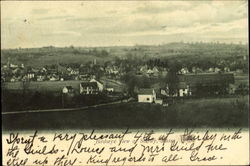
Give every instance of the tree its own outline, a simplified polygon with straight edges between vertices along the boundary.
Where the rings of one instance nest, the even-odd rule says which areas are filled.
[[[178,87],[179,81],[178,76],[177,74],[180,69],[181,69],[181,64],[177,61],[175,61],[171,63],[170,66],[168,73],[166,77],[166,82],[169,89],[169,94],[172,96],[177,93],[178,89]]]
[[[177,93],[179,80],[178,79],[177,73],[173,71],[170,70],[167,75],[166,77],[166,81],[169,91],[169,95],[173,96],[173,95]]]

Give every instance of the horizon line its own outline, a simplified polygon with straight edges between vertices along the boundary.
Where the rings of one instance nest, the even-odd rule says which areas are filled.
[[[58,48],[71,48],[69,47],[78,48],[96,48],[119,47],[128,47],[145,46],[160,46],[164,45],[177,43],[188,44],[221,44],[232,45],[230,44],[237,45],[248,45],[248,41],[243,42],[243,41],[226,42],[218,41],[192,41],[188,42],[184,41],[180,41],[176,42],[169,42],[158,44],[140,44],[116,45],[108,45],[84,46],[66,45],[65,46],[47,45],[35,47],[16,47],[2,48],[1,46],[1,50],[8,50],[25,49],[36,49],[49,47]]]

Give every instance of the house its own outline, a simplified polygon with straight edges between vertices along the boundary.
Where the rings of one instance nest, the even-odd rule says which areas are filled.
[[[111,74],[117,75],[119,72],[119,70],[117,66],[107,66],[105,69],[106,73]]]
[[[188,69],[185,67],[186,68],[182,68],[180,71],[180,74],[185,74],[189,73]]]
[[[9,67],[12,68],[18,68],[18,65],[14,64],[10,64]]]
[[[215,72],[220,72],[222,70],[220,68],[216,67],[215,70]]]
[[[77,69],[73,70],[75,69],[72,69],[69,74],[70,75],[78,75],[79,74],[79,70]]]
[[[83,82],[81,83],[80,84],[80,94],[98,94],[99,92],[99,90],[97,82]]]
[[[153,69],[152,69],[154,73],[158,73],[159,71],[157,67],[153,67]]]
[[[55,74],[50,75],[48,77],[50,82],[51,81],[58,81],[59,80],[59,76]]]
[[[28,79],[32,79],[35,78],[35,73],[33,72],[28,72],[27,75]]]
[[[230,72],[230,68],[228,67],[224,67],[224,72]]]
[[[154,103],[156,99],[156,93],[154,89],[140,89],[138,93],[138,102],[147,103]]]
[[[214,72],[216,70],[212,67],[211,66],[208,70],[208,72]]]
[[[140,66],[140,71],[142,72],[146,72],[148,67],[146,66],[148,65],[142,65],[144,66]]]
[[[97,80],[93,78],[94,79],[92,79],[88,82],[93,82],[97,83],[98,89],[99,91],[103,91],[104,87],[103,83],[99,81],[97,81]]]
[[[107,87],[106,90],[108,92],[114,92],[114,88],[110,87]]]
[[[80,76],[79,74],[79,79],[82,80],[86,81],[90,80],[90,76],[87,74],[81,74]]]
[[[65,86],[64,88],[63,86],[62,92],[65,94],[74,93],[74,90],[72,86]]]
[[[186,96],[191,96],[192,92],[190,90],[189,85],[185,82],[180,82],[178,85],[178,92],[177,96],[183,97]]]
[[[168,96],[168,94],[167,90],[161,88],[160,90],[160,94],[164,96]]]

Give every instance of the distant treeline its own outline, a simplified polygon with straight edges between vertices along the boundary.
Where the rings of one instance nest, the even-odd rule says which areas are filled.
[[[211,66],[218,67],[226,66],[232,68],[232,70],[237,69],[245,69],[247,66],[248,52],[247,53],[248,45],[232,44],[204,43],[172,43],[170,44],[155,46],[144,46],[122,47],[114,47],[86,48],[72,47],[59,48],[50,46],[50,47],[27,49],[13,49],[1,50],[2,64],[10,60],[12,63],[29,65],[34,67],[47,64],[48,65],[54,64],[56,62],[64,64],[76,63],[81,64],[85,64],[96,59],[99,64],[102,65],[107,61],[117,61],[120,59],[129,61],[129,63],[148,63],[149,65],[166,66],[165,60],[171,61],[177,58],[179,63],[189,68],[194,65],[204,69]]]

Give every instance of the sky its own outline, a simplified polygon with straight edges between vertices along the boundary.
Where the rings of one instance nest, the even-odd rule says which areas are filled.
[[[119,1],[44,1],[1,1],[1,48],[27,48],[49,46],[55,46],[59,47],[70,46],[92,47],[97,46],[116,46],[139,45],[156,45],[174,42],[197,42],[201,41],[206,42],[244,43],[248,42],[248,1],[229,1],[215,0],[213,1]]]

